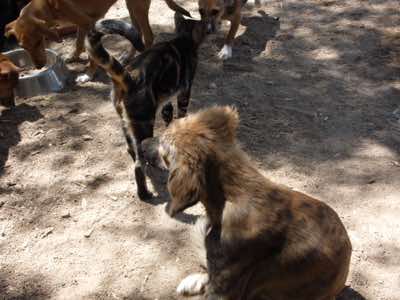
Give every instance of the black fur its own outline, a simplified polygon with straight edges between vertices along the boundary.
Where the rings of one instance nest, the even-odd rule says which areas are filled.
[[[128,151],[135,163],[135,172],[138,194],[141,199],[151,197],[146,185],[143,154],[141,148],[141,142],[145,139],[153,136],[153,127],[158,106],[165,100],[177,93],[178,111],[178,117],[185,117],[189,103],[191,88],[197,65],[197,50],[205,35],[205,29],[202,21],[186,20],[180,15],[176,13],[175,18],[177,37],[170,41],[156,44],[136,57],[130,65],[125,68],[102,47],[101,38],[104,34],[118,34],[127,38],[139,51],[143,49],[143,45],[136,29],[128,23],[118,20],[101,20],[96,23],[95,29],[90,32],[87,39],[87,47],[92,59],[106,70],[113,81],[112,99],[123,124],[123,128],[128,146]],[[169,103],[162,109],[162,117],[167,126],[173,119],[173,105]]]

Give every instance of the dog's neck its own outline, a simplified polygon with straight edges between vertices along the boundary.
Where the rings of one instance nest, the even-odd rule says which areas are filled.
[[[180,36],[175,39],[174,44],[178,51],[182,53],[190,53],[195,54],[197,53],[198,45],[188,36]]]
[[[220,175],[223,180],[223,188],[225,195],[226,201],[234,203],[241,201],[245,201],[251,193],[250,191],[254,191],[258,193],[267,190],[270,183],[268,179],[262,174],[261,174],[256,165],[241,149],[237,148],[231,150],[227,149],[221,157],[219,166],[221,170]]]

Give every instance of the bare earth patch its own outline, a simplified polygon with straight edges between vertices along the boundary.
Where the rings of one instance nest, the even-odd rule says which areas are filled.
[[[273,0],[263,1],[257,7],[251,0],[246,7],[231,61],[219,62],[216,55],[223,42],[223,32],[209,38],[202,48],[190,111],[216,104],[236,105],[241,115],[239,139],[271,179],[325,200],[339,213],[349,232],[354,248],[348,285],[352,288],[345,291],[341,299],[360,299],[397,300],[400,294],[400,20],[398,1]],[[175,289],[181,279],[188,274],[199,270],[189,237],[190,225],[203,211],[196,206],[178,220],[170,219],[163,211],[168,198],[162,184],[154,184],[156,198],[147,204],[136,199],[132,163],[126,149],[118,118],[108,98],[110,83],[100,71],[96,81],[71,87],[64,93],[18,100],[16,110],[2,110],[0,117],[0,299],[177,299]],[[154,0],[151,9],[151,22],[158,41],[172,38],[173,15],[161,0]],[[128,14],[122,0],[110,10],[108,16],[127,19]],[[65,57],[72,50],[71,38],[53,47]],[[109,43],[115,51],[128,47],[126,42],[111,37]],[[196,1],[180,0],[181,4],[190,9],[196,16]],[[74,75],[83,70],[83,64],[68,65]],[[162,183],[164,177],[151,169],[154,178]],[[159,122],[158,132],[164,128]]]

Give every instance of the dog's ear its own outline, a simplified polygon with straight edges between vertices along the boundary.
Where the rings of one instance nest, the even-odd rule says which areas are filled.
[[[236,108],[229,106],[214,106],[214,107],[207,109],[203,111],[199,114],[199,121],[209,128],[210,130],[216,134],[217,139],[223,142],[234,143],[236,138],[236,134],[239,122],[239,116]]]
[[[200,162],[194,163],[186,163],[182,162],[177,164],[175,169],[171,170],[168,180],[168,188],[171,199],[166,208],[166,211],[172,218],[176,213],[181,212],[202,200],[205,195],[206,189],[205,184],[205,174],[203,169],[204,165]]]
[[[174,17],[175,28],[175,32],[178,36],[179,35],[186,32],[186,21],[182,14],[177,12],[175,12]]]
[[[17,34],[15,29],[16,25],[16,20],[13,21],[9,23],[5,26],[5,37],[10,38],[11,36],[15,36],[13,37],[17,38]]]

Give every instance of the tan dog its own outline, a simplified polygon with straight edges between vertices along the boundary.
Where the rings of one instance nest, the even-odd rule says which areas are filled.
[[[226,37],[223,48],[221,50],[218,55],[220,59],[227,59],[232,57],[232,44],[240,24],[241,18],[241,9],[248,0],[198,0],[199,8],[199,12],[203,21],[205,21],[208,25],[208,33],[214,33],[221,22],[222,19],[229,20],[231,24],[230,29]]]
[[[69,61],[76,60],[82,52],[84,48],[84,38],[89,29],[94,25],[96,21],[103,17],[116,0],[87,0],[83,1],[77,0],[32,0],[28,5],[23,8],[18,18],[6,26],[6,36],[14,35],[17,39],[22,47],[29,52],[36,67],[41,69],[46,63],[45,46],[44,42],[45,38],[58,41],[59,37],[55,28],[57,19],[71,22],[79,27],[75,50],[70,57]],[[150,26],[148,17],[151,0],[126,0],[126,4],[128,8],[132,21],[143,35],[146,47],[150,47],[153,41],[153,34]],[[172,0],[164,0],[171,9],[186,15],[191,15],[186,10],[179,6]]]
[[[169,170],[168,188],[171,198],[166,210],[171,217],[200,202],[206,208],[207,222],[203,229],[207,263],[207,273],[192,274],[181,282],[177,290],[179,294],[186,295],[205,294],[205,299],[244,300],[333,300],[344,287],[348,273],[352,249],[346,230],[335,211],[324,203],[304,194],[272,182],[265,177],[236,142],[236,132],[239,120],[237,112],[229,107],[214,107],[175,121],[165,130],[157,144],[154,140],[144,141],[143,146],[147,160],[154,163],[159,162]]]
[[[0,53],[0,104],[1,104],[7,107],[15,107],[14,97],[14,93],[13,88],[17,85],[19,76],[18,74],[22,69],[14,65],[8,57]]]

